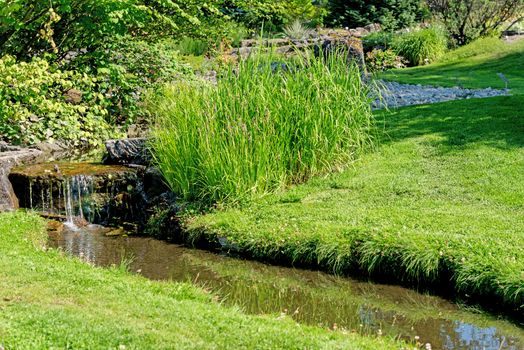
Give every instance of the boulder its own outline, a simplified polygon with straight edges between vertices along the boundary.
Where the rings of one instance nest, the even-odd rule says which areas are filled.
[[[128,138],[130,139],[109,140],[105,143],[107,155],[104,161],[105,164],[121,164],[125,165],[129,164],[148,165],[151,161],[151,156],[147,148],[147,138]]]
[[[41,151],[34,149],[25,149],[18,147],[8,145],[4,143],[0,143],[0,212],[16,210],[19,206],[18,199],[8,178],[10,172],[13,167],[24,164],[30,164],[36,162],[42,154]]]

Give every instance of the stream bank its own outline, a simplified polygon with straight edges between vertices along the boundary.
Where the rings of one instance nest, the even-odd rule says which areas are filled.
[[[219,301],[228,305],[240,306],[242,310],[250,314],[286,315],[304,324],[374,336],[378,334],[394,337],[419,345],[431,344],[432,349],[452,350],[500,350],[505,349],[518,350],[524,348],[524,331],[512,323],[460,307],[439,297],[424,295],[402,287],[378,284],[330,275],[322,272],[273,266],[193,249],[148,238],[108,236],[108,229],[91,225],[80,231],[70,231],[67,227],[49,232],[49,247],[58,248],[87,262],[99,266],[125,266],[128,270],[152,279],[195,283],[217,296]]]

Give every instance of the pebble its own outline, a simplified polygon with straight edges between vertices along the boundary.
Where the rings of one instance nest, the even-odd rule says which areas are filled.
[[[402,107],[406,106],[436,103],[455,100],[477,98],[484,98],[509,95],[509,90],[502,90],[490,88],[480,89],[468,89],[457,87],[453,87],[449,88],[426,85],[419,85],[403,84],[395,82],[377,81],[377,87],[374,94],[376,96],[373,102],[373,108],[378,109]],[[376,92],[378,87],[378,94]]]

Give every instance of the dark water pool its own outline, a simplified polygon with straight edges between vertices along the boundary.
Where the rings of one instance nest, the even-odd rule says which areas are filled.
[[[191,282],[211,291],[224,303],[239,306],[247,313],[260,314],[288,315],[302,323],[359,332],[365,334],[381,334],[395,336],[423,344],[430,343],[432,349],[464,349],[475,350],[524,349],[524,329],[510,322],[462,308],[439,297],[424,295],[402,287],[377,284],[329,275],[321,272],[272,266],[250,261],[240,260],[199,250],[190,249],[148,238],[128,237],[106,237],[107,229],[95,226],[89,226],[79,231],[50,232],[49,246],[62,249],[68,253],[100,266],[127,264],[129,269],[152,279]]]

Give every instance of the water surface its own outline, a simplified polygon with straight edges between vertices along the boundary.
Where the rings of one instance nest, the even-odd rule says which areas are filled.
[[[381,334],[395,336],[424,345],[430,342],[432,350],[441,349],[495,350],[503,349],[524,350],[524,329],[507,321],[466,310],[442,298],[422,294],[402,287],[378,284],[339,277],[316,271],[271,266],[256,262],[241,260],[167,243],[149,238],[129,237],[109,237],[104,234],[109,230],[92,225],[78,231],[50,232],[49,245],[100,266],[109,266],[124,263],[133,271],[152,279],[192,282],[216,294],[220,300],[227,304],[240,306],[245,312],[253,314],[271,314],[277,317],[288,315],[301,323],[358,332],[364,334]]]

